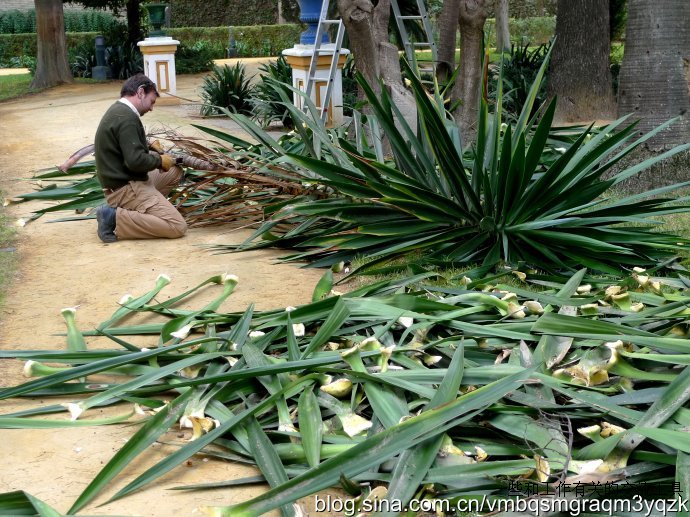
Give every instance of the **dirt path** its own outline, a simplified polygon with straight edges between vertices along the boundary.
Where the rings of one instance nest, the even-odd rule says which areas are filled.
[[[105,246],[97,239],[94,220],[52,224],[44,217],[19,230],[20,267],[0,314],[0,349],[64,348],[63,323],[59,309],[78,305],[77,321],[81,329],[91,329],[114,311],[122,294],[148,292],[158,275],[165,272],[173,279],[161,299],[177,294],[215,274],[227,272],[240,276],[239,287],[220,310],[242,310],[253,301],[259,310],[307,302],[320,272],[273,264],[279,253],[271,252],[213,255],[198,247],[203,244],[239,242],[246,235],[221,228],[191,230],[183,240],[127,241]],[[100,117],[119,94],[120,83],[63,86],[44,93],[0,104],[0,188],[8,197],[31,190],[30,184],[19,180],[29,177],[37,170],[62,162],[73,151],[91,142]],[[134,430],[123,425],[66,430],[34,431],[0,430],[0,492],[24,489],[64,512]],[[201,505],[229,505],[259,494],[263,486],[202,492],[172,492],[166,489],[183,484],[226,480],[255,474],[254,470],[236,464],[196,458],[157,481],[154,487],[100,508],[93,504],[81,513],[93,515],[136,515],[151,516],[200,515],[194,510]],[[158,106],[143,119],[147,130],[159,124],[184,130],[195,110],[188,106]],[[95,504],[102,502],[172,448],[158,444],[127,469]],[[22,382],[20,361],[0,361],[0,386]],[[178,78],[178,95],[198,98],[196,90],[202,79],[197,75]],[[11,217],[25,217],[32,209],[31,203],[10,206]],[[0,401],[0,415],[34,404]],[[215,296],[218,291],[211,288],[190,303],[198,304]],[[112,346],[108,342],[89,340],[91,347]],[[172,441],[185,440],[174,432],[167,437]],[[229,126],[227,122],[216,121],[214,125]],[[55,400],[43,400],[43,404],[54,404]]]

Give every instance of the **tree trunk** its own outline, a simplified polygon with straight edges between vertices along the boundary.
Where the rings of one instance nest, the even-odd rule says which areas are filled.
[[[511,45],[509,27],[509,9],[508,0],[495,0],[495,10],[496,42],[496,49],[499,51],[511,51]]]
[[[140,0],[127,0],[126,5],[126,13],[128,29],[128,43],[137,48],[137,43],[145,38],[144,37],[141,25],[140,6]]]
[[[456,67],[455,54],[456,49],[460,0],[444,0],[438,21],[439,37],[438,53],[437,57],[438,61],[436,69],[437,78],[439,82],[445,82],[450,78]]]
[[[635,118],[642,118],[638,128],[639,134],[645,133],[673,117],[680,116],[680,120],[646,143],[653,151],[690,141],[690,27],[688,23],[690,16],[690,3],[686,0],[669,0],[662,2],[646,0],[629,0],[625,52],[619,78],[619,117],[632,112]]]
[[[549,89],[549,97],[557,96],[556,119],[566,121],[585,121],[612,117],[615,111],[610,66],[609,8],[608,1],[596,0],[557,0],[556,39],[550,66]]]
[[[64,24],[63,0],[35,0],[37,43],[37,63],[36,72],[31,84],[30,88],[46,88],[65,83],[72,83],[73,79],[68,62]]]
[[[482,54],[483,28],[488,14],[486,0],[460,0],[459,21],[461,38],[460,45],[461,52],[460,61],[461,70],[453,89],[453,99],[458,99],[462,102],[455,112],[457,123],[465,145],[474,142],[476,137],[478,109],[481,92],[482,76]]]
[[[277,24],[284,24],[285,20],[283,14],[283,7],[282,0],[278,0],[277,3]]]
[[[350,49],[353,53],[357,70],[360,71],[375,92],[379,93],[381,89],[378,79],[383,79],[394,103],[400,110],[407,123],[411,128],[416,128],[416,106],[413,95],[403,86],[397,48],[388,41],[388,25],[390,17],[390,0],[380,0],[375,8],[370,0],[338,0],[338,9],[349,37]]]
[[[356,68],[364,77],[374,90],[378,92],[379,65],[378,44],[375,37],[375,30],[373,21],[374,5],[368,0],[338,0],[338,9],[348,35],[350,49],[354,56]]]

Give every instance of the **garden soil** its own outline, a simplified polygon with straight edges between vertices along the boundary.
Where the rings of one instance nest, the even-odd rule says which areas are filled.
[[[236,274],[240,280],[235,293],[221,306],[221,311],[242,311],[252,302],[259,310],[307,303],[321,272],[275,263],[280,253],[272,250],[229,254],[211,254],[203,245],[241,242],[250,232],[221,227],[191,230],[180,240],[126,241],[105,245],[96,236],[96,220],[50,223],[57,216],[45,216],[18,229],[16,248],[0,251],[18,254],[18,269],[0,311],[0,349],[65,349],[64,323],[59,311],[66,307],[77,307],[77,323],[81,329],[92,329],[111,315],[124,293],[138,295],[150,290],[159,274],[168,274],[172,280],[157,299],[162,300],[180,293],[218,273]],[[119,95],[120,82],[66,85],[0,104],[0,189],[7,199],[34,189],[29,179],[37,171],[63,162],[72,152],[91,143],[100,117]],[[136,430],[136,426],[114,425],[110,426],[47,430],[0,430],[0,492],[25,490],[65,513],[97,473]],[[253,468],[237,463],[196,456],[158,480],[151,486],[123,499],[103,505],[112,494],[191,437],[188,430],[174,430],[136,459],[80,515],[128,515],[153,516],[202,515],[198,507],[234,504],[260,494],[267,487],[260,485],[205,491],[170,491],[176,486],[236,479],[257,474]],[[192,134],[191,122],[211,125],[239,133],[228,120],[198,120],[198,106],[183,101],[181,105],[164,105],[161,101],[143,120],[147,130],[164,127]],[[0,386],[11,386],[27,380],[21,374],[23,363],[17,360],[0,360]],[[0,414],[68,401],[45,398],[38,400],[0,401]],[[178,96],[197,101],[202,76],[178,77]],[[212,284],[191,300],[186,301],[181,308],[197,308],[219,294],[219,287]],[[36,203],[11,204],[7,211],[13,220],[29,216]],[[132,407],[121,406],[113,411],[89,410],[81,418],[93,418],[128,412]],[[105,338],[86,338],[89,348],[118,347]],[[312,514],[313,502],[310,497],[302,501],[305,510]],[[141,346],[155,340],[139,339]],[[138,323],[147,321],[131,319],[125,323]],[[51,417],[66,419],[65,413]]]

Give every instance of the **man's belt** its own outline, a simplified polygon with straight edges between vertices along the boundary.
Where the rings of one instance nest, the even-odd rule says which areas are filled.
[[[104,188],[102,189],[105,195],[109,195],[114,193],[118,191],[122,188],[128,185],[128,183],[125,184],[120,186],[112,189],[108,188]]]

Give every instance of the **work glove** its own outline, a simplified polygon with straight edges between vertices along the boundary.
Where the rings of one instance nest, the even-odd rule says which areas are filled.
[[[159,140],[156,140],[149,143],[149,149],[155,151],[160,154],[164,154],[165,151],[162,145]]]
[[[174,156],[167,154],[162,154],[161,157],[161,168],[163,171],[167,171],[173,166],[176,164],[176,160]]]

